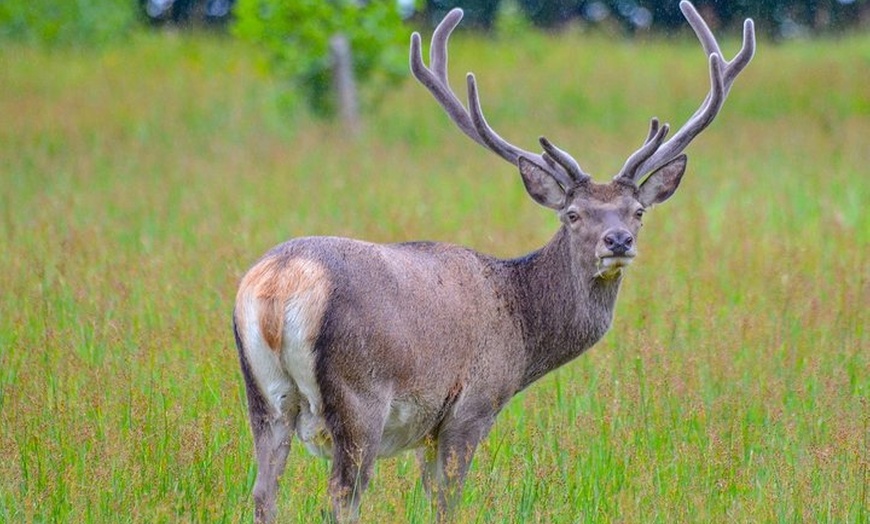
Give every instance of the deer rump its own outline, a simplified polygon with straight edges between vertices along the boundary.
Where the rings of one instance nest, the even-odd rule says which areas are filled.
[[[380,429],[379,458],[424,445],[427,438],[434,439],[439,425],[448,416],[493,417],[515,392],[525,370],[522,327],[514,314],[516,297],[505,296],[500,261],[454,245],[422,242],[382,245],[335,237],[312,237],[293,240],[273,249],[251,268],[240,286],[234,319],[240,343],[239,351],[249,395],[259,396],[273,417],[286,416],[303,445],[314,455],[332,457],[332,435],[341,417],[354,416]],[[329,421],[330,413],[341,415]]]

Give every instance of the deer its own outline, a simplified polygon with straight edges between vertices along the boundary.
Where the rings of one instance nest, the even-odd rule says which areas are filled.
[[[734,81],[755,54],[755,35],[752,19],[744,21],[742,46],[732,60],[725,60],[713,33],[690,2],[682,1],[679,7],[700,41],[709,65],[710,89],[700,107],[668,141],[669,125],[652,117],[646,139],[608,183],[595,183],[572,156],[541,136],[542,153],[523,150],[500,137],[485,120],[474,73],[467,74],[467,106],[460,101],[448,82],[448,39],[464,15],[461,9],[452,9],[433,31],[428,67],[423,63],[420,33],[411,34],[410,66],[413,76],[423,84],[463,134],[516,167],[528,194],[535,202],[558,213],[560,228],[546,245],[519,258],[501,259],[453,244],[432,242],[376,243],[340,237],[299,237],[268,250],[241,278],[233,312],[233,330],[245,387],[257,469],[253,491],[255,523],[268,523],[276,519],[278,481],[285,468],[294,435],[311,454],[332,459],[328,487],[330,518],[343,523],[358,521],[361,497],[370,481],[376,459],[414,449],[420,465],[423,489],[433,502],[437,522],[449,521],[454,516],[473,455],[508,401],[543,376],[574,359],[598,342],[610,328],[623,275],[638,254],[637,239],[645,211],[668,200],[680,185],[688,160],[683,151],[717,116]]]

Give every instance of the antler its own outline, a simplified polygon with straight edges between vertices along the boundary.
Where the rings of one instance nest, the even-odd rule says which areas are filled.
[[[656,117],[651,120],[649,133],[644,144],[627,159],[623,167],[615,179],[636,184],[646,174],[658,169],[677,156],[712,122],[720,110],[735,79],[751,60],[755,50],[755,37],[753,20],[747,18],[744,23],[742,48],[731,61],[723,61],[722,54],[714,35],[691,3],[686,0],[680,2],[680,8],[699,39],[709,61],[711,89],[701,106],[670,140],[663,142],[669,128],[667,124],[660,126]]]
[[[448,39],[463,17],[463,9],[455,8],[448,13],[434,31],[430,48],[430,68],[423,64],[421,38],[418,32],[414,32],[411,37],[410,54],[410,68],[416,79],[428,89],[459,129],[477,143],[495,153],[512,164],[517,165],[519,157],[524,157],[548,172],[565,188],[572,187],[589,178],[572,157],[541,136],[540,141],[544,151],[541,155],[518,148],[502,138],[489,126],[482,112],[476,80],[472,73],[467,74],[468,109],[465,108],[450,86],[447,74],[448,55],[447,50]]]

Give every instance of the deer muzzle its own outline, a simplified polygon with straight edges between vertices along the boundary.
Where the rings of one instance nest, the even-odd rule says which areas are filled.
[[[632,257],[635,255],[634,244],[634,237],[630,232],[624,229],[616,229],[606,232],[602,238],[602,242],[605,248],[610,252],[610,256],[617,257]]]
[[[622,268],[629,265],[637,254],[634,236],[627,230],[623,228],[615,228],[607,231],[602,236],[596,249],[598,272],[596,276],[603,277],[615,274]]]

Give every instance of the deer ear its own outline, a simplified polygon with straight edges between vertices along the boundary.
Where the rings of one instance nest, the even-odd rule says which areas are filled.
[[[645,207],[647,207],[664,202],[671,197],[678,187],[686,168],[687,160],[686,155],[680,155],[663,166],[648,177],[641,185],[639,191],[639,201]]]
[[[564,206],[566,195],[565,191],[553,176],[547,171],[531,161],[522,156],[518,158],[518,166],[526,189],[530,196],[538,203],[542,205],[556,210],[560,209]]]

